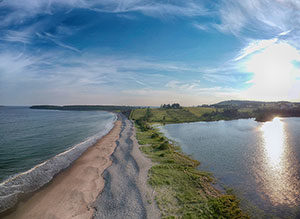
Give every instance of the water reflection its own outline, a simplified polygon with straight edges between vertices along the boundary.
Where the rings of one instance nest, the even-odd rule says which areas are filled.
[[[293,164],[294,159],[290,150],[290,146],[288,143],[288,135],[285,129],[285,123],[279,118],[275,118],[270,122],[265,122],[260,128],[262,135],[262,141],[263,149],[261,158],[261,162],[259,162],[260,167],[257,168],[262,170],[258,171],[257,178],[258,184],[261,185],[262,193],[263,198],[270,201],[274,205],[282,205],[295,206],[299,195],[298,189],[299,191],[299,183],[295,176],[295,172]]]
[[[275,117],[272,122],[266,122],[262,125],[261,129],[263,134],[264,144],[266,155],[267,158],[270,166],[270,168],[279,170],[283,167],[282,160],[284,154],[285,142],[285,137],[284,123],[279,119],[281,118]]]

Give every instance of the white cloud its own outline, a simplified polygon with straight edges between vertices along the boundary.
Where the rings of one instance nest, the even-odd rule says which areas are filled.
[[[25,44],[27,44],[31,42],[31,36],[30,32],[26,31],[18,31],[8,30],[1,39],[2,40],[10,42],[19,42]]]
[[[292,31],[290,30],[286,30],[288,31],[281,32],[279,35],[279,36],[283,36],[287,35]]]
[[[190,82],[192,83],[181,82],[176,80],[172,80],[170,81],[164,86],[171,89],[180,90],[184,92],[188,92],[193,91],[197,88],[198,88],[200,84],[199,85],[200,81]]]
[[[152,0],[97,0],[90,1],[88,0],[29,0],[25,1],[21,0],[8,0],[0,2],[0,10],[2,8],[11,9],[12,11],[3,16],[0,26],[4,27],[6,26],[20,24],[24,23],[28,19],[32,18],[40,14],[47,14],[52,15],[56,13],[57,7],[64,9],[69,12],[71,10],[75,8],[81,8],[100,12],[113,13],[139,12],[149,16],[159,17],[174,16],[187,16],[185,17],[201,16],[207,14],[207,11],[201,3],[191,0],[170,2],[162,1],[160,2]]]
[[[193,92],[186,92],[182,90],[166,89],[153,89],[149,88],[145,89],[130,89],[122,90],[121,93],[129,96],[128,97],[129,103],[138,103],[141,105],[149,105],[158,106],[164,103],[168,103],[177,102],[183,105],[187,106],[216,103],[216,102],[228,99],[236,99],[238,96],[238,91],[230,88],[226,89],[219,87],[211,87],[209,88],[198,88],[193,90]]]
[[[195,23],[192,25],[197,29],[202,30],[200,31],[205,31],[209,30],[208,26],[203,24]]]
[[[230,33],[242,38],[252,38],[257,39],[266,38],[283,37],[295,46],[299,46],[300,39],[299,35],[300,27],[300,9],[298,0],[245,0],[241,1],[229,0],[222,0],[218,8],[218,11],[220,19],[220,23],[215,25],[219,31]]]
[[[215,102],[218,100],[225,99],[226,95],[233,95],[235,91],[226,88],[218,87],[203,87],[200,80],[182,81],[176,79],[179,74],[186,74],[197,71],[201,74],[201,68],[197,67],[192,68],[188,68],[184,65],[170,62],[160,62],[156,60],[145,60],[132,57],[112,55],[110,56],[103,56],[81,53],[80,55],[65,51],[52,51],[33,54],[25,50],[23,54],[15,51],[5,51],[0,54],[0,82],[1,104],[26,104],[49,103],[55,104],[94,103],[100,103],[131,104],[147,104],[146,100],[149,100],[149,104],[159,105],[168,100],[176,100],[186,104],[198,104]],[[159,71],[161,74],[146,73]],[[111,98],[105,100],[105,95]]]
[[[3,52],[1,53],[0,54],[0,74],[2,77],[2,79],[8,78],[13,76],[14,75],[22,74],[26,68],[30,66],[37,61],[37,59],[29,56],[27,56],[22,53],[7,52]]]
[[[234,59],[234,61],[238,61],[256,52],[258,52],[267,48],[272,45],[278,41],[278,38],[272,38],[274,39],[266,40],[255,40],[251,42],[239,52],[238,56]]]
[[[68,45],[64,43],[59,40],[59,37],[57,37],[49,33],[45,32],[46,33],[36,33],[36,35],[40,38],[52,41],[52,42],[61,47],[67,49],[71,50],[75,52],[79,52],[81,51],[76,48],[72,46]]]

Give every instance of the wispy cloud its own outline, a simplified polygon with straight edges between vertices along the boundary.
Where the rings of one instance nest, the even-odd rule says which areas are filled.
[[[189,92],[194,90],[195,88],[199,88],[200,84],[198,83],[201,81],[189,82],[191,83],[182,82],[174,80],[172,80],[168,82],[165,87],[168,88],[178,90]]]
[[[13,78],[17,75],[22,74],[23,71],[28,67],[34,64],[37,60],[36,58],[30,57],[18,52],[16,53],[9,51],[5,51],[7,52],[1,52],[0,55],[0,74],[4,82],[4,78]]]
[[[52,42],[61,47],[64,48],[71,50],[75,52],[79,52],[81,51],[76,48],[72,46],[66,44],[61,41],[58,37],[46,32],[44,33],[36,33],[36,35],[40,38],[52,41]]]
[[[182,64],[152,60],[146,60],[139,58],[115,55],[105,56],[83,53],[79,56],[67,51],[52,51],[34,54],[27,51],[20,53],[12,51],[7,51],[0,54],[0,77],[2,82],[0,88],[2,101],[8,103],[13,99],[12,96],[18,96],[22,100],[30,99],[32,104],[40,101],[39,96],[42,95],[47,99],[52,100],[56,98],[63,99],[76,100],[76,96],[81,97],[86,94],[90,97],[91,103],[101,96],[119,92],[116,96],[115,101],[121,101],[122,97],[128,99],[144,101],[139,99],[144,90],[158,90],[157,94],[161,92],[165,94],[167,93],[166,98],[173,92],[173,96],[180,95],[183,102],[192,104],[191,100],[197,98],[197,95],[206,95],[213,96],[215,91],[217,97],[221,92],[221,87],[214,87],[214,89],[201,83],[199,80],[177,80],[178,74],[188,74],[198,72],[200,78],[207,73],[202,73],[199,67],[189,68]],[[23,89],[30,86],[31,92],[18,92],[18,87]],[[136,91],[130,98],[127,96],[130,92],[129,90]],[[184,100],[185,95],[190,97],[189,101]],[[157,100],[156,104],[160,104],[161,100]],[[148,98],[150,98],[151,93],[148,93]],[[150,72],[161,72],[154,74]]]
[[[30,0],[26,1],[14,0],[0,2],[0,9],[11,9],[11,12],[7,12],[2,18],[1,26],[5,26],[13,24],[22,24],[28,19],[32,18],[37,15],[43,14],[47,14],[51,15],[55,14],[58,9],[63,9],[67,12],[73,9],[79,8],[108,13],[116,13],[139,12],[149,16],[159,17],[172,16],[183,16],[192,17],[207,14],[207,9],[200,3],[192,0],[167,2],[160,1],[160,2],[152,0],[125,0],[121,1],[117,0],[96,0],[92,1],[84,0]]]
[[[256,52],[258,52],[272,45],[278,41],[278,38],[272,38],[274,39],[266,40],[255,40],[251,42],[239,52],[238,56],[234,59],[234,61],[238,61]]]
[[[196,88],[187,93],[185,90],[154,89],[149,88],[143,89],[127,89],[120,92],[131,97],[133,102],[141,103],[141,105],[150,105],[157,106],[161,104],[166,103],[178,102],[184,105],[188,106],[195,105],[193,106],[200,105],[206,103],[214,103],[228,98],[235,99],[239,97],[239,91],[234,89],[228,88],[216,87],[204,88]]]
[[[208,26],[203,24],[195,23],[192,25],[197,29],[202,30],[200,31],[205,31],[209,30]]]
[[[220,23],[216,25],[217,29],[223,32],[230,33],[242,38],[267,39],[273,38],[279,36],[283,36],[292,43],[296,44],[296,40],[299,46],[300,39],[299,35],[300,29],[300,4],[298,0],[263,0],[265,1],[257,0],[246,0],[242,1],[228,0],[223,0],[218,7],[218,11],[220,19]]]
[[[19,31],[7,30],[3,36],[2,36],[1,40],[7,41],[10,42],[19,42],[25,44],[27,44],[31,42],[31,37],[29,32],[27,31]]]

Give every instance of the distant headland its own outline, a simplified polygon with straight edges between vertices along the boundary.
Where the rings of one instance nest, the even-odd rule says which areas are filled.
[[[63,110],[89,111],[100,110],[120,112],[135,120],[143,117],[146,113],[146,108],[150,110],[149,118],[151,122],[168,123],[194,122],[197,121],[206,121],[229,120],[247,118],[254,118],[258,121],[262,122],[271,120],[275,117],[300,117],[300,102],[294,102],[282,101],[274,102],[252,101],[238,100],[229,100],[210,105],[205,104],[191,107],[182,107],[179,103],[167,104],[162,104],[159,108],[147,107],[129,106],[107,105],[67,105],[63,106],[49,105],[36,105],[29,107],[32,109]]]

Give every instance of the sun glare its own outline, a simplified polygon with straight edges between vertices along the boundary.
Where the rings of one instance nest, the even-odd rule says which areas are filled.
[[[297,50],[292,46],[284,42],[274,43],[248,59],[246,66],[247,71],[254,73],[252,80],[249,81],[252,85],[247,92],[247,96],[254,98],[266,100],[279,100],[284,99],[289,100],[299,98],[300,93],[300,89],[299,82],[295,79],[300,76],[300,70],[293,63],[295,60],[300,61],[300,55]]]
[[[262,153],[262,158],[261,164],[259,164],[263,166],[263,170],[259,175],[257,179],[261,186],[263,192],[274,205],[279,205],[286,204],[284,205],[296,206],[297,194],[295,194],[295,185],[297,185],[297,181],[295,181],[295,176],[290,173],[293,167],[293,163],[291,157],[287,158],[288,154],[290,150],[290,146],[287,141],[287,134],[285,128],[285,124],[281,118],[275,117],[272,121],[266,122],[262,124],[261,128],[263,144],[262,144],[264,153]]]
[[[285,139],[284,132],[284,128],[283,124],[278,117],[276,117],[270,122],[265,122],[261,128],[263,132],[264,142],[266,154],[268,158],[271,167],[274,168],[278,168],[280,167],[280,163],[284,149],[284,137]]]

